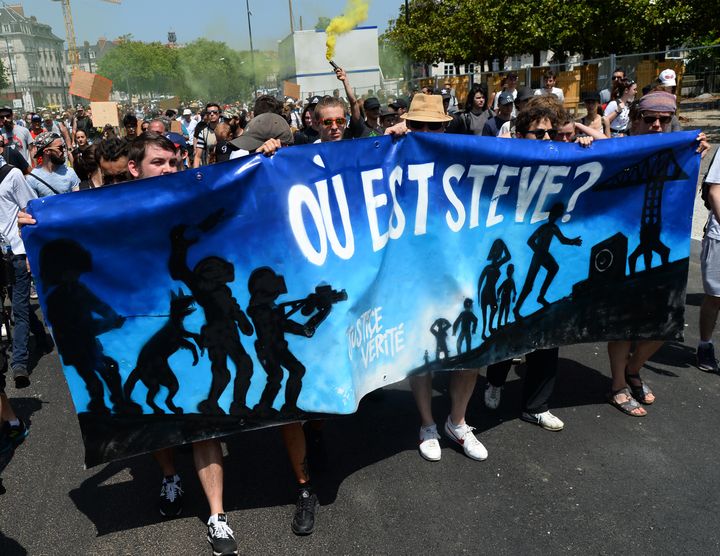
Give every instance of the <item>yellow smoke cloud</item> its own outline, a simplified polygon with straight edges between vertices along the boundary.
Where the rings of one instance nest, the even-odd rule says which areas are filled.
[[[363,0],[349,0],[344,14],[331,20],[329,25],[326,30],[327,37],[326,48],[326,56],[327,60],[333,59],[336,44],[337,36],[346,33],[350,31],[359,24],[367,19],[368,15],[369,3]]]

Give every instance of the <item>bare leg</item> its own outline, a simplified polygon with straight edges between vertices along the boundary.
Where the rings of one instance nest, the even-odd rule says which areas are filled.
[[[283,439],[293,471],[299,484],[304,484],[310,481],[310,474],[307,459],[307,451],[305,434],[300,422],[296,422],[280,426]]]
[[[612,392],[616,392],[627,387],[625,376],[625,370],[628,364],[631,342],[627,341],[612,341],[608,343],[608,350],[612,379],[612,384],[611,388]],[[618,404],[628,402],[631,397],[624,393],[620,393],[613,396]],[[646,410],[640,407],[633,410],[632,414],[638,416],[646,415]]]
[[[450,384],[451,410],[450,416],[453,424],[458,425],[465,423],[465,415],[468,404],[474,390],[477,379],[477,371],[454,371],[452,374]]]
[[[9,421],[14,420],[17,418],[6,394],[0,394],[0,421]]]
[[[431,409],[432,387],[432,373],[425,373],[427,374],[412,376],[409,380],[410,384],[422,422],[422,427],[431,426],[434,422]]]
[[[170,477],[175,475],[176,471],[174,463],[174,448],[166,448],[153,452],[153,456],[159,465],[162,471],[164,477]]]
[[[720,297],[710,296],[706,294],[701,305],[699,322],[700,328],[700,340],[706,342],[711,341],[716,324],[718,313],[720,310]]]
[[[194,461],[198,476],[209,504],[210,510],[210,515],[224,513],[222,498],[223,496],[223,466],[221,445],[219,440],[212,439],[193,443],[193,449]]]

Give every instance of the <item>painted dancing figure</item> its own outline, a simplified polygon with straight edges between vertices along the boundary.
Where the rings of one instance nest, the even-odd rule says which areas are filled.
[[[236,373],[234,384],[233,401],[230,407],[231,415],[248,416],[251,410],[245,404],[253,369],[252,361],[241,343],[238,329],[246,336],[253,335],[253,327],[233,296],[228,284],[235,280],[234,266],[224,259],[214,256],[206,257],[199,261],[191,271],[187,264],[187,255],[190,247],[200,239],[186,237],[187,225],[177,225],[171,232],[171,242],[172,248],[169,263],[170,274],[173,279],[185,282],[196,302],[204,311],[205,321],[200,334],[201,345],[207,350],[211,365],[212,379],[208,398],[198,403],[198,410],[205,414],[225,414],[218,402],[231,377],[227,362],[229,357],[235,367]],[[198,228],[202,231],[208,231],[217,224],[222,213],[209,216]]]
[[[545,268],[547,273],[539,293],[537,301],[545,307],[549,306],[549,302],[545,298],[548,289],[559,269],[558,263],[550,253],[550,246],[553,238],[557,238],[562,244],[567,245],[582,246],[582,241],[580,237],[568,238],[562,234],[555,222],[565,213],[565,207],[563,203],[556,203],[550,208],[548,222],[540,226],[530,237],[527,243],[533,251],[533,255],[523,287],[513,311],[516,320],[521,319],[520,310],[525,300],[532,290],[537,274],[541,267]]]
[[[452,326],[448,320],[442,317],[435,320],[431,326],[430,330],[436,340],[436,361],[440,359],[440,354],[443,354],[443,358],[445,359],[449,357],[449,350],[447,344],[448,331]]]

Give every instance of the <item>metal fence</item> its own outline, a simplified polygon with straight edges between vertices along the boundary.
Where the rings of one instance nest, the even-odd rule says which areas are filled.
[[[628,77],[637,82],[640,88],[651,84],[665,67],[675,69],[679,79],[678,97],[693,98],[705,94],[720,94],[720,45],[709,47],[681,48],[672,50],[614,55],[600,58],[586,59],[571,57],[563,63],[555,63],[538,66],[506,64],[502,71],[479,71],[469,74],[441,75],[411,80],[408,87],[399,86],[390,91],[395,94],[402,94],[428,86],[434,89],[440,89],[448,85],[455,90],[456,96],[464,98],[462,89],[466,90],[474,83],[486,83],[490,91],[499,90],[501,79],[510,71],[517,73],[519,86],[541,88],[543,72],[550,68],[560,75],[559,86],[563,88],[563,76],[577,82],[578,92],[597,91],[611,87],[611,76],[616,68],[622,68]],[[578,80],[569,74],[580,75]],[[479,63],[473,66],[479,68]]]

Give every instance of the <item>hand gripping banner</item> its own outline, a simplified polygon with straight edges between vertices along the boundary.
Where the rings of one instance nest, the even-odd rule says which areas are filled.
[[[694,131],[595,142],[590,148],[552,142],[412,133],[400,141],[383,138],[283,148],[272,159],[258,155],[172,175],[33,201],[29,208],[39,223],[22,230],[44,313],[52,330],[84,436],[88,466],[165,447],[323,414],[350,414],[366,393],[420,372],[477,368],[540,348],[611,339],[679,339],[682,333],[692,214],[699,164]]]

